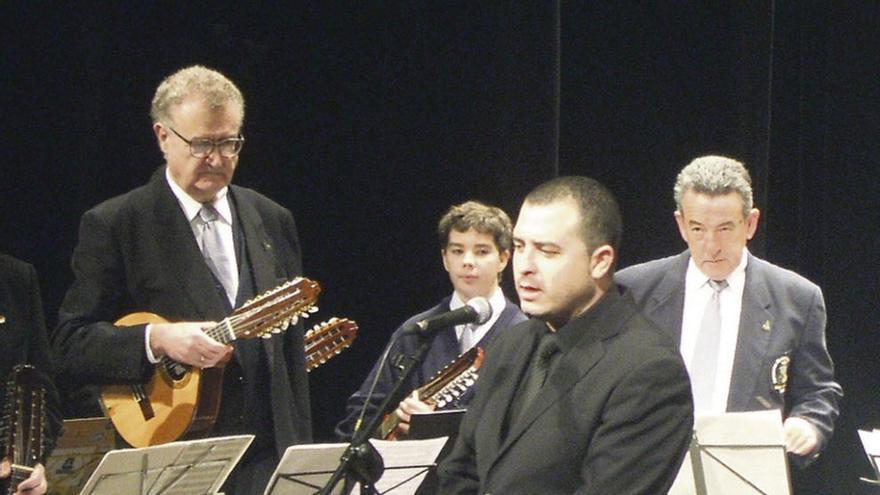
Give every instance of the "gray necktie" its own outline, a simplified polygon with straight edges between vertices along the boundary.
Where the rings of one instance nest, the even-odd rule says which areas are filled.
[[[234,257],[230,258],[223,246],[221,235],[218,227],[215,222],[219,218],[219,213],[212,205],[204,204],[198,214],[199,229],[201,233],[201,243],[200,247],[205,261],[208,266],[217,279],[222,285],[231,305],[234,306],[237,292],[237,281],[235,277],[236,263]]]
[[[474,328],[472,324],[466,324],[463,329],[460,340],[460,352],[463,353],[469,350],[476,344],[474,332]]]
[[[717,364],[720,352],[721,332],[720,294],[729,284],[724,280],[720,281],[711,280],[707,282],[713,290],[712,295],[705,308],[694,350],[691,369],[691,381],[696,410],[705,411],[711,406],[717,372]]]

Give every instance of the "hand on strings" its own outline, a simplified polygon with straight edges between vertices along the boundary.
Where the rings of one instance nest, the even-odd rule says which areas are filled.
[[[433,411],[436,405],[423,402],[418,399],[418,393],[414,391],[411,395],[401,402],[395,412],[400,420],[396,429],[396,433],[398,437],[405,437],[409,431],[411,416],[414,413],[424,413]]]
[[[174,323],[152,324],[150,332],[150,347],[156,359],[166,355],[178,362],[202,368],[209,368],[215,366],[226,358],[232,351],[232,347],[218,342],[204,332],[214,327],[217,323],[211,322],[187,322],[185,323]]]

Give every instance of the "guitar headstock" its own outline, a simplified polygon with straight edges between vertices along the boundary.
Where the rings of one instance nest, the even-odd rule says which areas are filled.
[[[267,337],[286,330],[290,324],[296,324],[299,317],[307,317],[318,310],[315,304],[322,288],[317,282],[303,277],[297,277],[250,300],[236,310],[225,320],[231,327],[236,338],[244,339],[258,337]]]
[[[327,321],[316,325],[306,333],[304,338],[306,359],[306,370],[310,371],[326,362],[330,358],[338,354],[352,343],[356,337],[358,328],[357,323],[350,319],[334,317]]]

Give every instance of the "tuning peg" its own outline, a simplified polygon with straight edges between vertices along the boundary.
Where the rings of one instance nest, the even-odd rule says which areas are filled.
[[[290,321],[288,320],[284,320],[281,324],[281,330],[287,330],[290,324]]]
[[[307,309],[308,313],[316,313],[319,309],[318,307],[313,305],[314,306],[311,306]]]

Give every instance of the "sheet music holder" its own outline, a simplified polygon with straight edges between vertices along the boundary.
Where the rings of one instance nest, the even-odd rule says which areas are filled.
[[[95,417],[93,418],[69,419],[63,421],[63,427],[55,448],[46,461],[46,475],[49,487],[47,495],[78,495],[91,474],[96,469],[104,455],[115,447],[115,431],[108,417]]]
[[[872,468],[874,472],[874,479],[860,477],[860,480],[875,486],[880,486],[880,430],[874,429],[873,431],[859,430],[858,433],[864,449]]]
[[[254,439],[253,434],[175,442],[146,448],[114,450],[107,453],[84,487],[80,495],[113,495],[133,493],[144,495],[172,495],[215,494]]]
[[[411,415],[409,432],[407,438],[411,440],[434,438],[445,436],[449,438],[435,461],[435,465],[439,465],[451,452],[457,438],[460,424],[466,412],[466,409],[451,409],[429,412],[416,412]],[[417,495],[432,495],[438,493],[439,487],[439,479],[435,469],[430,469],[420,486]]]
[[[695,430],[691,445],[669,495],[791,495],[791,490],[782,425],[781,412],[777,410],[731,413],[713,416],[696,417]]]
[[[317,444],[292,446],[287,449],[271,478],[263,495],[312,495],[324,486],[336,469],[340,457],[348,446],[345,442],[332,444]],[[434,462],[447,440],[446,436],[434,439],[397,441],[369,440],[384,459],[385,472],[375,486],[379,493],[393,495],[410,495],[415,493],[429,469],[435,466]],[[342,483],[333,490],[333,494],[342,493],[344,488]],[[358,493],[360,487],[355,487],[353,493]]]

